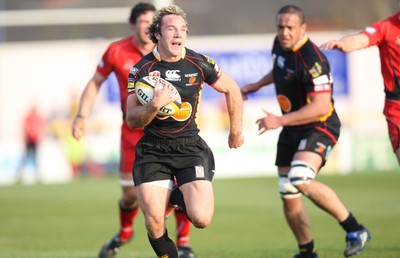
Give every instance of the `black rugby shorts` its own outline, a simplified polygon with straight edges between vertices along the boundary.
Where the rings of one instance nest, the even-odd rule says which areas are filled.
[[[317,127],[311,127],[307,128],[296,129],[292,128],[285,128],[281,131],[278,142],[277,146],[277,152],[275,166],[290,166],[294,156],[296,152],[303,151],[308,151],[316,153],[322,157],[322,163],[321,167],[324,166],[327,160],[332,149],[335,145],[339,136],[339,128],[336,130],[327,130]]]
[[[176,179],[179,186],[191,181],[200,180],[206,180],[211,181],[214,175],[215,163],[213,153],[207,144],[199,135],[191,137],[167,140],[163,140],[154,138],[150,138],[145,136],[140,139],[136,147],[136,156],[134,165],[133,174],[135,185],[139,185],[143,183],[161,180],[172,180]]]

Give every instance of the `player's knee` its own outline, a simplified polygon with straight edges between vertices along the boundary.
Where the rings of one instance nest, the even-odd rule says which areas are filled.
[[[291,168],[288,174],[288,177],[291,184],[298,189],[301,185],[305,185],[310,183],[315,177],[316,171],[310,164],[304,161],[298,160],[294,160],[291,164]]]
[[[278,184],[279,182],[279,191],[282,198],[287,199],[297,198],[301,197],[301,193],[299,191],[296,187],[292,185],[289,179],[286,175],[281,175],[280,174]]]
[[[204,228],[208,227],[211,222],[212,218],[212,215],[205,213],[196,212],[195,214],[188,214],[188,217],[192,223],[196,228]]]
[[[211,219],[203,218],[193,218],[195,219],[191,219],[192,224],[197,228],[201,228],[200,229],[208,227],[211,221]]]

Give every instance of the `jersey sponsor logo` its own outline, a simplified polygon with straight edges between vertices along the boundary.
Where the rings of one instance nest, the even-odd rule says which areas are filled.
[[[180,122],[188,120],[191,117],[192,111],[193,110],[191,104],[188,102],[183,102],[182,101],[180,110],[176,111],[173,115],[169,116],[163,116],[157,115],[156,118],[158,118],[160,120],[164,120],[168,118],[171,118],[175,120]]]
[[[327,91],[331,91],[331,85],[329,84],[324,84],[322,85],[315,85],[314,87],[314,91],[316,92]]]
[[[365,30],[366,32],[372,35],[375,33],[376,33],[376,29],[373,27],[367,27]]]
[[[202,166],[195,166],[195,170],[196,178],[204,178],[205,176],[204,167]]]
[[[167,70],[165,73],[166,78],[165,79],[169,81],[181,81],[181,77],[178,73],[181,71],[179,70]]]
[[[191,86],[199,84],[197,82],[196,84],[196,79],[198,75],[198,73],[189,73],[191,74],[187,74],[183,75],[186,77],[184,78],[188,78],[188,81],[185,86]]]
[[[215,63],[214,59],[206,55],[204,55],[206,58],[208,63],[212,64],[213,66]]]
[[[318,154],[319,152],[321,156],[324,157],[326,153],[327,146],[324,144],[320,142],[318,142],[317,141],[315,150]]]
[[[276,59],[277,66],[281,68],[282,70],[285,66],[285,58],[281,56],[278,56],[277,61]]]
[[[185,77],[188,78],[198,76],[198,73],[193,73],[189,74],[185,74]]]
[[[128,93],[133,92],[135,91],[135,87],[133,86],[135,86],[134,79],[131,77],[129,77],[128,80]]]
[[[191,77],[188,79],[188,83],[186,83],[186,86],[193,86],[199,84],[197,83],[196,82],[196,78],[194,75],[193,77]]]
[[[206,57],[207,62],[212,65],[214,66],[214,70],[217,75],[218,79],[221,75],[221,71],[222,71],[218,65],[216,63],[214,59],[207,55],[204,55],[204,57]]]
[[[138,70],[138,68],[134,67],[133,65],[130,70],[130,74],[134,75],[132,76],[136,75],[136,74]]]
[[[284,112],[290,112],[292,107],[291,103],[288,97],[284,95],[279,94],[277,97],[278,102],[281,108]]]
[[[326,75],[323,75],[313,79],[314,89],[315,92],[327,91],[331,91],[332,89],[332,82],[333,84],[332,76],[329,76],[325,74]]]
[[[332,83],[332,82],[328,76],[328,75],[325,74],[320,76],[316,78],[315,78],[312,80],[314,85],[319,85]]]
[[[320,76],[322,72],[322,68],[321,66],[317,61],[309,71],[310,75],[314,78],[319,76],[319,74]]]
[[[154,70],[156,71],[152,71],[149,73],[149,77],[150,76],[160,77],[161,75],[160,71]]]

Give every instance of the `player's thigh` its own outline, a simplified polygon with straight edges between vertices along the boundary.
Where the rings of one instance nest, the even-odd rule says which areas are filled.
[[[171,190],[168,188],[151,184],[152,183],[144,183],[137,186],[136,187],[138,199],[139,206],[144,214],[147,221],[148,220],[156,220],[154,221],[149,221],[149,223],[159,223],[160,221],[164,221],[165,213],[168,202],[169,197]]]
[[[213,187],[211,181],[205,180],[198,180],[183,184],[180,188],[184,197],[187,213],[192,220],[200,219],[198,220],[205,220],[209,223],[212,217],[214,210],[214,194]]]

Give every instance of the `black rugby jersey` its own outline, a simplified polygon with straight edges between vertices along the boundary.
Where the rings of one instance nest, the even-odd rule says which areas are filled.
[[[158,76],[165,79],[175,86],[181,97],[182,101],[181,109],[172,116],[161,116],[157,115],[149,124],[144,127],[144,131],[145,135],[164,139],[183,137],[190,137],[198,134],[199,130],[196,121],[202,90],[204,82],[212,86],[218,79],[221,73],[220,69],[213,59],[187,48],[183,48],[182,58],[176,62],[165,62],[161,60],[156,47],[153,51],[144,57],[135,65],[131,69],[128,79],[128,94],[133,94],[135,91],[134,86],[137,80],[147,75]]]
[[[311,101],[307,98],[307,94],[317,94],[323,92],[333,92],[333,80],[330,71],[330,66],[328,61],[324,54],[320,51],[316,45],[306,36],[293,50],[287,51],[282,48],[277,38],[275,39],[272,51],[273,65],[273,75],[277,98],[283,114],[296,111]],[[331,97],[331,106],[329,114],[318,119],[316,123],[334,119],[338,120],[334,107],[334,101]]]

